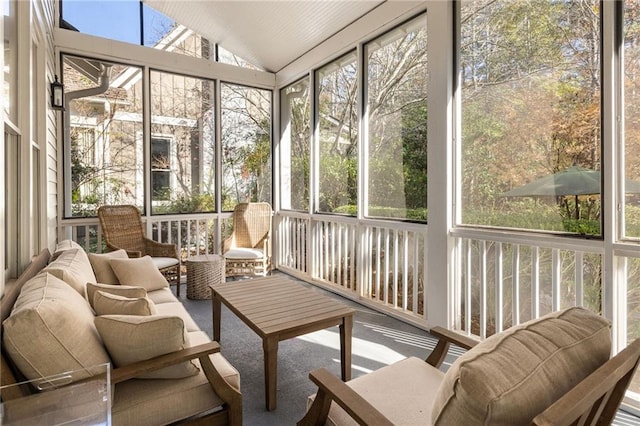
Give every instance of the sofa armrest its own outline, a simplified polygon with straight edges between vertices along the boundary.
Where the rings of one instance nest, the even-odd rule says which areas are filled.
[[[453,344],[464,349],[470,349],[481,342],[472,338],[450,330],[440,327],[433,327],[429,333],[438,338],[438,343],[426,360],[426,362],[435,367],[439,368],[446,358],[450,344]]]
[[[332,401],[336,402],[342,408],[360,425],[378,425],[383,426],[392,425],[394,424],[373,406],[352,389],[326,369],[322,368],[310,372],[309,377],[318,387],[318,391],[311,406],[306,414],[296,425],[300,426],[325,425]]]
[[[111,383],[115,384],[129,380],[143,374],[148,373],[166,367],[197,358],[206,357],[210,354],[219,352],[221,346],[216,342],[209,342],[207,343],[191,347],[178,351],[159,356],[148,360],[141,361],[118,368],[114,368],[111,372]]]

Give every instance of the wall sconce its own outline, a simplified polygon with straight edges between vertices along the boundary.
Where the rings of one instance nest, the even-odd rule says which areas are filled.
[[[58,81],[57,74],[55,77],[55,81],[51,83],[51,108],[57,110],[64,110],[64,85]]]

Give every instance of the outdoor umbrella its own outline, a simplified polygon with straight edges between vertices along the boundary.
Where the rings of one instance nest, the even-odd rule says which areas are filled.
[[[601,194],[601,172],[584,168],[574,166],[560,172],[546,176],[519,187],[513,189],[501,195],[508,197],[546,197],[575,196],[576,202],[576,206],[578,206],[578,196],[583,195]],[[625,185],[625,193],[640,193],[640,182],[634,181],[626,180]],[[576,210],[576,216],[580,215]]]

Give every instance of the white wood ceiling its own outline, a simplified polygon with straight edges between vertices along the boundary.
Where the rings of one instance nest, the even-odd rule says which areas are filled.
[[[295,1],[277,0],[143,0],[150,6],[246,60],[271,72],[276,72],[387,0],[299,0]]]

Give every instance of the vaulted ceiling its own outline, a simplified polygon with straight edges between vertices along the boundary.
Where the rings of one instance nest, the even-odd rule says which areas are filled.
[[[143,0],[150,6],[246,60],[271,72],[277,72],[296,59],[386,1],[387,0],[299,0],[295,1],[277,0],[226,0]]]

